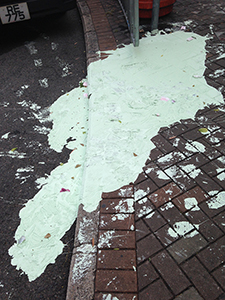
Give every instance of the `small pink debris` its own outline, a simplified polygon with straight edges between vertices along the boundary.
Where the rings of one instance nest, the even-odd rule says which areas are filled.
[[[88,85],[87,81],[86,83],[85,81],[83,84],[84,87],[87,87]]]
[[[61,188],[60,192],[70,192],[70,190],[69,189]]]
[[[158,117],[161,115],[158,113],[154,114]]]
[[[186,30],[186,26],[181,26],[181,30]]]
[[[167,97],[161,97],[161,100],[164,101],[168,102],[169,100],[169,98]]]
[[[88,94],[86,93],[83,94],[84,98],[88,98]]]
[[[192,41],[193,39],[193,37],[189,37],[188,39],[187,37],[187,41]]]

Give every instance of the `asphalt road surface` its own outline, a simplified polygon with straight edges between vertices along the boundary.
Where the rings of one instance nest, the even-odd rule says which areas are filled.
[[[86,69],[85,48],[81,20],[77,9],[73,9],[62,16],[53,16],[42,19],[0,26],[0,163],[0,258],[0,299],[21,299],[25,300],[42,299],[65,299],[74,234],[75,223],[65,235],[62,240],[66,245],[62,254],[57,258],[56,263],[48,266],[43,274],[33,282],[29,282],[26,274],[11,265],[11,258],[8,253],[8,249],[15,243],[14,234],[20,222],[19,211],[38,191],[38,186],[35,182],[37,178],[43,177],[50,173],[56,166],[67,161],[70,151],[65,148],[60,154],[50,149],[47,140],[47,135],[52,125],[51,121],[43,124],[41,120],[46,117],[46,108],[56,101],[58,97],[78,86],[80,80],[86,76]]]

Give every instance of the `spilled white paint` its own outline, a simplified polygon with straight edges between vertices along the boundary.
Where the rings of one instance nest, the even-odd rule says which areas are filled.
[[[206,149],[204,145],[199,142],[195,141],[191,143],[198,151],[203,153],[204,151],[205,153]]]
[[[74,137],[73,146],[68,163],[58,167],[45,179],[41,189],[26,205],[20,212],[21,223],[15,234],[16,242],[22,235],[26,236],[26,240],[20,245],[15,244],[9,249],[9,253],[12,257],[12,264],[21,269],[28,275],[30,281],[35,280],[45,269],[49,263],[54,263],[57,256],[61,253],[64,246],[60,240],[74,221],[79,204],[83,201],[85,210],[90,211],[94,210],[101,199],[101,193],[115,190],[135,180],[137,175],[141,172],[150,151],[154,146],[150,140],[157,133],[159,128],[173,123],[182,119],[193,118],[197,110],[212,102],[217,104],[224,101],[221,93],[207,84],[204,77],[196,79],[192,75],[203,74],[205,69],[205,38],[192,33],[183,32],[165,35],[148,36],[140,41],[140,47],[126,46],[115,51],[110,51],[110,56],[106,59],[95,62],[88,66],[88,79],[89,85],[87,91],[80,88],[75,89],[69,93],[59,98],[49,109],[53,120],[53,127],[48,136],[51,148],[59,152],[68,144],[67,140]],[[60,62],[62,70],[62,76],[70,74],[70,65]],[[31,54],[37,53],[34,43],[26,45]],[[48,88],[48,80],[38,81],[44,87]],[[61,188],[70,189],[70,193],[60,193]],[[161,97],[166,97],[175,101],[161,101]],[[48,232],[52,235],[48,240],[43,238]],[[195,37],[190,43],[186,40],[191,36]],[[90,95],[89,99],[84,97],[83,93]],[[198,145],[203,152],[203,146]]]
[[[209,77],[213,78],[217,78],[224,75],[225,71],[225,69],[223,69],[219,70],[214,71],[214,73],[213,74],[209,74]]]
[[[112,241],[112,240],[115,236],[115,230],[110,230],[112,231],[106,231],[101,234],[99,238],[98,244],[98,248],[103,248],[107,247],[110,248]]]
[[[140,218],[143,216],[143,215],[148,214],[153,210],[151,206],[147,205],[144,205],[150,202],[149,201],[147,198],[143,198],[145,199],[141,199],[141,200],[137,202],[141,205],[141,208],[137,209],[136,208],[136,213],[139,219]]]
[[[202,169],[196,169],[192,171],[189,173],[189,176],[194,179],[200,175],[202,171],[200,170]]]
[[[167,203],[159,209],[162,211],[164,211],[169,210],[169,209],[174,207],[173,203],[171,202],[167,202]]]
[[[149,186],[145,188],[147,189],[145,190],[139,189],[134,192],[134,199],[137,200],[138,200],[144,197],[151,192],[151,190]]]
[[[173,229],[178,233],[178,235],[182,236],[194,229],[193,225],[190,222],[186,221],[179,221],[181,222],[177,222],[173,225]]]
[[[130,215],[126,214],[116,214],[112,217],[112,221],[114,221],[114,222],[118,220],[120,220],[121,221],[126,219],[130,217]]]
[[[72,281],[75,282],[79,279],[80,280],[81,280],[86,277],[86,273],[88,273],[90,269],[90,267],[93,261],[93,256],[94,258],[96,251],[97,253],[97,248],[95,245],[94,247],[90,244],[84,244],[86,245],[82,245],[77,248],[76,249],[76,253],[74,266],[72,272]]]
[[[162,170],[158,170],[156,173],[159,179],[164,180],[168,180],[169,178]]]
[[[192,209],[192,211],[196,211],[201,209],[198,207],[198,200],[197,202],[196,198],[192,197],[193,198],[188,198],[184,199],[184,205],[187,210]]]
[[[121,213],[133,213],[134,211],[134,203],[133,199],[124,199],[119,201],[118,206],[117,204],[114,208],[116,212]]]
[[[181,166],[179,167],[183,168],[181,169],[187,173],[189,173],[193,171],[194,169],[195,171],[195,167],[196,168],[194,164],[187,164],[189,165]]]
[[[224,206],[225,206],[225,191],[223,191],[221,192],[213,198],[207,201],[206,203],[210,209],[218,209]]]
[[[32,42],[25,43],[26,48],[28,49],[30,54],[33,55],[38,53],[38,51],[35,46],[35,42],[32,41]]]
[[[221,181],[225,180],[225,172],[222,173],[217,176],[217,178]]]

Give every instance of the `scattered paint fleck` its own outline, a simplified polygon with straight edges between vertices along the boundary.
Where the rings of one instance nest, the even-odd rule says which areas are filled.
[[[48,88],[49,87],[48,80],[47,78],[42,78],[44,79],[40,79],[39,82],[40,86],[44,88]]]
[[[37,67],[41,67],[43,65],[42,60],[43,59],[35,59],[34,61],[34,65]]]
[[[45,239],[49,239],[51,236],[50,232],[49,234],[48,232],[44,237]]]
[[[0,139],[8,139],[10,132],[6,133],[0,137],[2,138]]]
[[[19,244],[23,243],[26,239],[25,236],[21,236],[18,241],[18,245]]]

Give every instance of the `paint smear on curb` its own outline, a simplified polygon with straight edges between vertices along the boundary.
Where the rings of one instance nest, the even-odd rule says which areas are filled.
[[[149,36],[140,41],[140,47],[134,48],[132,44],[108,53],[112,54],[106,59],[92,63],[88,68],[88,88],[78,88],[59,98],[50,108],[51,116],[53,120],[53,128],[48,136],[50,146],[56,151],[60,152],[65,145],[72,150],[68,163],[53,170],[38,193],[25,206],[20,212],[21,222],[15,234],[16,242],[24,235],[27,239],[21,244],[16,243],[9,249],[9,253],[12,257],[12,264],[26,273],[30,281],[35,280],[45,269],[49,263],[54,263],[57,256],[61,253],[64,246],[60,240],[75,220],[78,206],[82,201],[85,210],[90,211],[94,210],[101,199],[101,193],[115,190],[135,180],[145,163],[153,146],[150,140],[158,131],[160,127],[169,125],[181,119],[193,118],[198,109],[203,108],[205,104],[222,103],[223,99],[221,93],[208,85],[203,77],[196,79],[192,76],[196,74],[203,75],[205,68],[205,38],[192,33],[177,32],[173,34]],[[70,189],[70,193],[59,193],[62,187]],[[26,45],[31,53],[35,50],[34,45]],[[48,233],[52,234],[48,240],[43,237]],[[67,143],[68,138],[74,139],[72,144]],[[187,42],[187,38],[195,36],[191,42]],[[161,101],[161,97],[166,97],[169,101]],[[203,146],[197,147],[199,151],[204,151]],[[89,98],[83,96],[83,91],[87,94]],[[79,168],[74,167],[79,164]]]

